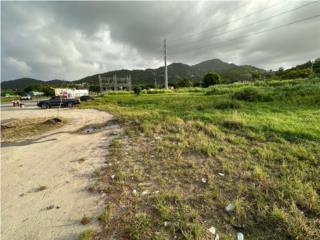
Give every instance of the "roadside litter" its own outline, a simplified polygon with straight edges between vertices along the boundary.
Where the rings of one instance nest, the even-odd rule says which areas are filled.
[[[233,211],[235,208],[235,204],[231,203],[229,203],[225,208],[226,211],[229,212]]]

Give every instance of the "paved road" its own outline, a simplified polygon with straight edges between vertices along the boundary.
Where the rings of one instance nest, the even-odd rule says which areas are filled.
[[[35,107],[38,101],[41,101],[39,100],[33,100],[29,101],[19,101],[23,103],[25,103],[23,104],[27,107]],[[0,107],[3,108],[13,107],[13,106],[12,102],[4,102],[6,103],[1,103]]]

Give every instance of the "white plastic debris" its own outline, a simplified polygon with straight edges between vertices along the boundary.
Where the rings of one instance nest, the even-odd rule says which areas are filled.
[[[201,180],[204,184],[205,183],[207,182],[207,179],[203,177]]]
[[[166,227],[170,224],[166,221],[164,223],[165,228]]]
[[[218,234],[217,233],[214,240],[219,240],[220,239]]]
[[[225,174],[224,173],[220,173],[219,171],[218,175],[221,176],[225,176]]]
[[[239,232],[237,234],[237,240],[244,240],[244,236],[243,233]]]
[[[114,179],[115,177],[115,175],[111,175],[111,178]]]
[[[210,227],[209,230],[209,232],[213,234],[214,236],[216,234],[216,230],[215,227]]]
[[[133,194],[137,194],[137,192],[135,188],[132,192]]]
[[[229,203],[225,208],[226,211],[229,212],[233,211],[235,209],[235,205],[233,203]]]
[[[147,190],[146,190],[142,192],[142,195],[146,195],[150,192]]]

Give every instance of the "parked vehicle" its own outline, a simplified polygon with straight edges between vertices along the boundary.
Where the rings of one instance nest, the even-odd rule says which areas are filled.
[[[80,97],[80,101],[87,101],[95,99],[94,98],[90,96],[86,95],[87,96],[82,96]]]
[[[24,95],[26,96],[22,96],[21,95],[20,100],[32,100],[32,97],[29,95]]]
[[[71,99],[63,98],[59,96],[55,96],[47,100],[39,101],[37,104],[37,106],[43,109],[45,109],[53,107],[72,107],[81,103],[80,102],[78,99]]]

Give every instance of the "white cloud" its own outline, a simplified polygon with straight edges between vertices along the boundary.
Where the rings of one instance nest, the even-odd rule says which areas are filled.
[[[5,59],[4,69],[3,67],[2,71],[14,72],[16,75],[27,76],[31,74],[31,72],[32,68],[25,62],[21,60],[13,58],[14,57],[9,57]]]

